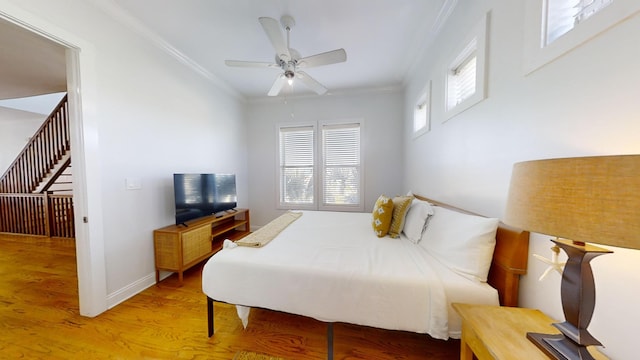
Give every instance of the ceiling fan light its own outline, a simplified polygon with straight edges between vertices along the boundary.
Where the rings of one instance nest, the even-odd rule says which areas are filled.
[[[267,17],[259,17],[259,21],[263,29],[275,51],[275,63],[271,63],[248,61],[225,60],[226,66],[243,67],[261,67],[280,68],[284,71],[278,75],[267,95],[270,96],[277,96],[286,82],[293,87],[294,78],[298,77],[300,82],[308,87],[319,95],[325,94],[329,90],[320,83],[303,72],[298,70],[298,67],[313,67],[333,64],[346,61],[346,53],[344,49],[338,49],[302,58],[299,52],[291,48],[289,39],[291,29],[295,24],[295,20],[290,16],[286,15],[281,18],[282,27],[286,30],[287,37],[285,42],[282,32],[277,20]]]
[[[293,80],[295,76],[295,74],[292,70],[288,69],[284,72],[284,75],[287,79],[288,84],[291,85],[293,84]]]

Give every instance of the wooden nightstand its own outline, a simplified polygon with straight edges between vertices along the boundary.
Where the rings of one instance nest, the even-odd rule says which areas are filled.
[[[453,307],[462,318],[461,360],[472,360],[474,355],[480,360],[491,359],[535,359],[548,360],[549,358],[531,342],[526,337],[526,332],[559,333],[557,329],[551,325],[554,321],[539,310],[522,308],[477,305],[454,303]],[[593,348],[589,352],[597,359],[608,359],[603,355]]]

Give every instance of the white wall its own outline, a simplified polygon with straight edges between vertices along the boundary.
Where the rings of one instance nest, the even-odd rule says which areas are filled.
[[[276,217],[282,212],[277,210],[277,153],[278,149],[277,132],[277,124],[284,123],[349,119],[364,119],[364,124],[361,136],[361,142],[364,152],[365,183],[363,195],[365,211],[370,211],[379,195],[384,193],[390,196],[404,193],[401,187],[403,174],[402,145],[403,94],[399,91],[383,91],[379,92],[357,93],[317,97],[291,98],[285,103],[283,98],[255,100],[248,105],[248,165],[251,170],[249,183],[252,224],[260,227]]]
[[[527,160],[556,157],[639,153],[640,113],[640,71],[637,66],[640,50],[637,44],[640,26],[640,16],[636,15],[529,75],[524,75],[523,68],[525,2],[503,0],[460,1],[430,51],[420,60],[407,85],[405,109],[410,109],[427,80],[432,80],[432,131],[414,140],[410,139],[412,116],[405,116],[406,165],[405,188],[462,207],[488,215],[502,217],[513,163]],[[640,313],[636,304],[640,291],[640,251],[615,249],[615,254],[600,256],[592,262],[597,290],[596,310],[589,331],[607,347],[602,351],[615,359],[629,359],[637,357],[633,338],[640,330]],[[491,11],[489,29],[488,98],[470,109],[443,123],[443,109],[444,69],[452,51],[465,36],[468,28],[477,22],[487,11]],[[524,276],[521,289],[521,306],[538,308],[558,319],[562,319],[559,291],[560,276],[554,273],[542,282],[536,281],[546,266],[529,255],[529,274]],[[530,252],[550,256],[548,236],[532,234]]]
[[[0,107],[0,175],[4,174],[8,168],[29,141],[31,137],[42,124],[47,115],[39,114],[27,111],[23,111],[2,107]]]
[[[152,230],[174,222],[172,176],[173,172],[232,172],[237,174],[240,207],[248,205],[245,125],[243,103],[211,82],[155,47],[151,43],[86,1],[76,0],[65,2],[65,6],[45,0],[15,1],[13,12],[22,14],[18,7],[29,13],[24,18],[45,19],[47,27],[81,40],[93,56],[80,55],[82,73],[91,75],[81,79],[85,92],[82,106],[90,116],[85,116],[85,124],[95,125],[95,132],[87,142],[97,153],[97,164],[91,163],[88,170],[99,172],[99,180],[89,184],[89,201],[101,205],[101,216],[88,216],[95,229],[102,231],[94,237],[103,237],[108,307],[112,306],[155,282]],[[126,190],[124,180],[128,178],[141,181],[142,189]],[[96,183],[101,185],[93,192]]]
[[[102,179],[107,263],[108,287],[110,294],[129,285],[132,279],[149,278],[154,266],[152,229],[174,223],[173,173],[236,173],[238,182],[239,206],[247,205],[247,181],[245,128],[242,104],[215,88],[199,75],[168,58],[147,44],[139,42],[130,45],[139,48],[148,47],[150,58],[136,53],[122,53],[122,43],[113,42],[113,48],[106,51],[119,54],[103,65],[104,76],[102,97],[109,100],[98,110],[108,121],[101,123],[100,140],[103,162]],[[125,178],[142,180],[142,190],[125,190]],[[121,84],[129,79],[135,81],[134,91],[123,91]],[[124,262],[131,266],[120,266]]]

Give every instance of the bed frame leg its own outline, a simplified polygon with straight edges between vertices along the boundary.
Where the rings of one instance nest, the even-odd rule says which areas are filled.
[[[208,337],[211,337],[214,333],[214,306],[213,308],[214,300],[209,297],[207,297],[207,307],[208,327]]]
[[[333,323],[328,323],[327,328],[327,352],[328,360],[333,360]]]

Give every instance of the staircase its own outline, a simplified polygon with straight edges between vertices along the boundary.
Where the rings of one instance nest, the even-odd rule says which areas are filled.
[[[65,96],[51,113],[0,179],[0,232],[59,237],[74,237],[73,208],[71,174],[70,139],[67,96]]]

